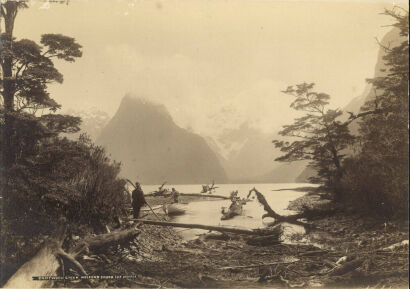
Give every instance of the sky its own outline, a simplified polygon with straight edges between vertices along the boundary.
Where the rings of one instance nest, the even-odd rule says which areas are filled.
[[[342,107],[365,90],[365,79],[373,76],[379,47],[375,38],[381,39],[390,29],[391,20],[388,16],[380,15],[384,8],[390,8],[398,1],[284,1],[250,0],[72,0],[67,4],[58,4],[41,1],[31,1],[30,8],[21,11],[16,20],[14,35],[19,39],[26,38],[38,41],[42,33],[59,33],[73,37],[83,46],[83,56],[74,63],[56,62],[56,66],[64,76],[64,83],[51,86],[50,93],[66,109],[86,110],[94,107],[114,116],[123,96],[128,93],[165,105],[177,124],[206,136],[217,136],[225,129],[236,128],[245,122],[265,132],[275,131],[281,126],[291,122],[295,115],[289,106],[292,98],[280,92],[288,86],[304,82],[316,82],[318,90],[331,94],[331,107]]]

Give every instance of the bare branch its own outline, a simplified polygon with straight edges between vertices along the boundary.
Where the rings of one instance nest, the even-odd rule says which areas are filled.
[[[390,48],[390,44],[392,43],[389,42],[388,46],[383,45],[378,39],[376,36],[375,39],[379,46],[383,48],[386,52],[390,52],[393,50]]]

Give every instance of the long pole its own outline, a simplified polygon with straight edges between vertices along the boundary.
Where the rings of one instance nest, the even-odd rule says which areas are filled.
[[[153,209],[148,203],[148,202],[145,201],[146,205],[150,208],[151,211],[156,217],[159,221],[162,221],[160,217],[155,213]],[[128,179],[125,180],[128,181],[134,188],[135,190],[136,188],[136,186]],[[172,235],[172,232],[169,228],[169,231]]]

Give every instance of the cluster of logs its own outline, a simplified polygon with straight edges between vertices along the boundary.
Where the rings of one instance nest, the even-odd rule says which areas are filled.
[[[72,248],[67,252],[63,250],[62,245],[66,235],[66,226],[64,221],[61,221],[59,229],[54,232],[45,242],[36,255],[30,260],[21,266],[18,270],[8,281],[4,287],[7,288],[42,288],[50,286],[50,280],[33,281],[32,276],[56,276],[58,269],[65,266],[66,268],[71,267],[84,275],[88,274],[75,258],[86,250],[98,250],[113,244],[131,240],[139,235],[138,225],[128,229],[121,229],[105,234],[85,237],[79,244]],[[254,230],[196,224],[186,224],[140,219],[135,219],[139,223],[154,225],[201,229],[254,236],[249,240],[250,244],[261,244],[267,242],[278,241],[281,232],[279,225],[266,230],[258,229]],[[249,192],[248,197],[254,191],[259,202],[264,206],[264,209],[267,213],[261,218],[270,217],[275,218],[275,225],[281,222],[300,223],[306,225],[297,220],[303,218],[303,214],[299,214],[288,216],[282,216],[278,214],[271,208],[262,194],[254,188]],[[212,196],[214,197],[229,198],[222,196]],[[200,195],[198,194],[184,194],[187,195]]]

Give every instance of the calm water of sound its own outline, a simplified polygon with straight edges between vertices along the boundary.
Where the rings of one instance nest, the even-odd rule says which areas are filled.
[[[254,197],[253,201],[247,203],[244,207],[242,215],[234,217],[233,219],[221,221],[221,207],[229,207],[231,201],[218,199],[212,200],[190,202],[186,207],[186,214],[174,217],[171,221],[183,223],[193,223],[217,226],[228,226],[251,229],[264,227],[268,223],[274,220],[266,217],[263,222],[261,217],[265,212],[252,193],[251,198]],[[254,187],[264,195],[271,208],[280,214],[285,215],[295,213],[286,209],[290,201],[294,200],[307,193],[299,190],[294,190],[295,188],[312,187],[317,185],[305,183],[277,183],[275,184],[225,184],[215,185],[219,188],[212,194],[229,196],[231,191],[238,190],[240,197],[246,197],[249,191]],[[202,189],[202,185],[166,185],[165,187],[169,189],[173,187],[178,191],[182,193],[200,193]],[[186,239],[191,239],[197,237],[197,235],[207,232],[199,229],[175,229]],[[285,224],[285,229],[284,238],[293,233],[303,233],[303,228],[293,225]],[[156,185],[143,185],[142,187],[145,193],[154,191],[160,186]]]

